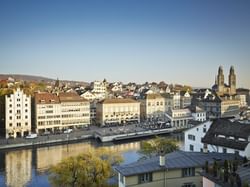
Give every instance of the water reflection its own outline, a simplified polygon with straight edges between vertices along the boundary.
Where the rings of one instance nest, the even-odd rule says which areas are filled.
[[[75,144],[61,145],[54,146],[41,148],[21,150],[4,152],[0,152],[0,186],[18,187],[25,186],[50,186],[48,181],[48,177],[46,172],[51,166],[56,164],[60,162],[61,160],[70,156],[75,156],[85,152],[91,149],[96,148],[101,146],[122,154],[124,158],[124,164],[130,163],[136,161],[139,157],[137,152],[140,148],[140,140],[135,140],[137,141],[123,143],[113,144],[100,145],[94,141],[87,141]],[[182,149],[183,145],[183,136],[180,134],[171,136],[175,139],[179,141],[180,148]]]
[[[26,186],[27,182],[31,180],[32,160],[32,151],[30,150],[18,150],[20,151],[15,151],[9,152],[5,154],[5,163],[6,185],[8,186],[15,187],[19,187]]]

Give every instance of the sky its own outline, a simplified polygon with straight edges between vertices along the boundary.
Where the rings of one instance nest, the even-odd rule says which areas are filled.
[[[0,74],[23,74],[36,75],[67,80],[92,81],[106,79],[110,82],[116,81],[141,83],[149,81],[184,84],[195,86],[210,87],[214,84],[214,80],[219,66],[223,65],[225,79],[227,83],[230,66],[234,66],[237,77],[237,86],[250,88],[250,0],[162,0],[83,0],[27,0],[23,1],[17,0],[0,0]]]

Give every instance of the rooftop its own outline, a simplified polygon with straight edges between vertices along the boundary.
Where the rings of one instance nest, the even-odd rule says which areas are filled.
[[[159,165],[159,158],[160,157],[156,156],[152,158],[140,161],[139,161],[126,165],[119,166],[115,168],[118,172],[125,176],[130,176],[139,174],[149,172],[159,171],[167,169],[177,169],[193,167],[200,167],[204,166],[206,161],[207,161],[212,164],[215,160],[218,161],[231,160],[235,159],[236,154],[221,153],[217,153],[211,152],[207,153],[197,152],[192,152],[176,151],[171,153],[170,153],[165,156],[165,166],[163,166],[163,167]]]

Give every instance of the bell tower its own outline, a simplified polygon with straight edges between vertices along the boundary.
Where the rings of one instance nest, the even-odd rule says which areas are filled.
[[[237,94],[236,93],[236,77],[235,73],[234,68],[232,65],[230,68],[229,80],[230,94],[231,95]]]
[[[217,83],[218,89],[218,93],[219,95],[223,95],[224,91],[224,76],[222,66],[220,66],[218,70],[217,81],[218,85]]]

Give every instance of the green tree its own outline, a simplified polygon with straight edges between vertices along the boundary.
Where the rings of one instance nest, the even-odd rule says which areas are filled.
[[[144,156],[142,157],[150,157],[161,154],[166,154],[174,151],[179,149],[178,144],[177,146],[177,141],[175,141],[175,140],[162,137],[157,137],[149,141],[142,141],[141,144],[141,148],[138,152]]]
[[[112,170],[112,166],[121,162],[122,160],[121,156],[118,154],[103,148],[95,150],[91,150],[80,155],[75,157],[70,157],[61,161],[60,163],[56,165],[51,167],[49,176],[50,175],[49,179],[53,186],[72,187],[79,187],[77,186],[86,187],[101,187],[108,186],[107,181],[110,177],[114,174]]]

